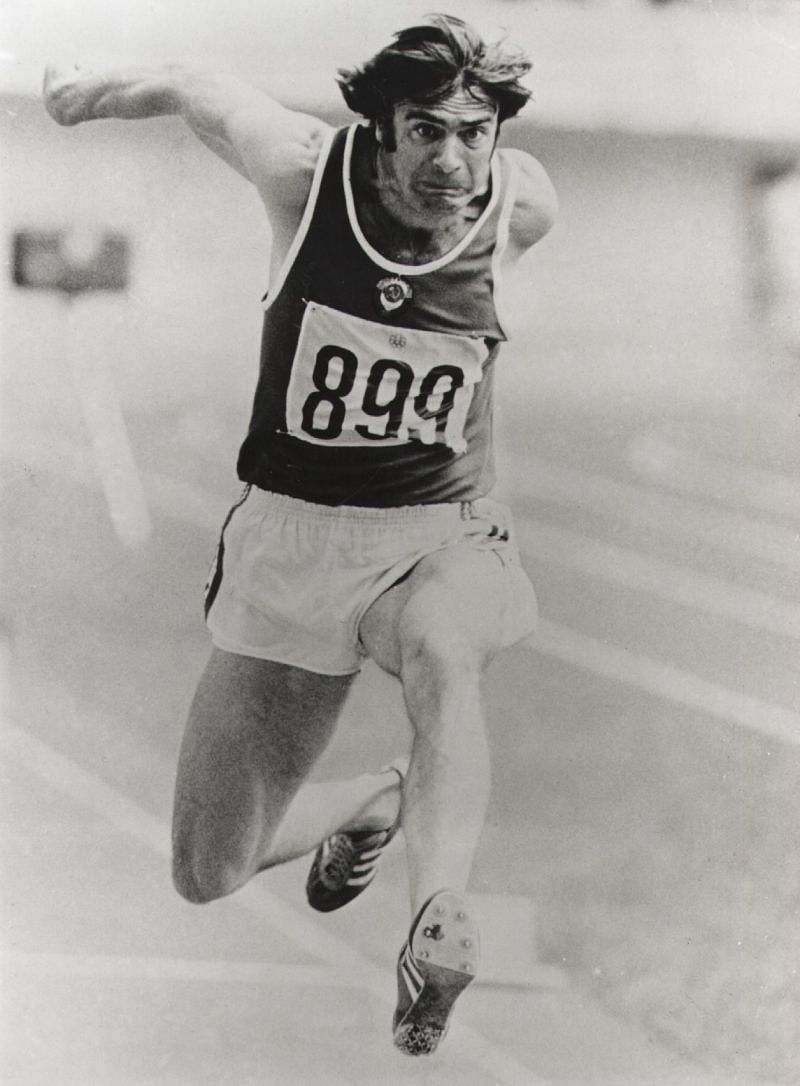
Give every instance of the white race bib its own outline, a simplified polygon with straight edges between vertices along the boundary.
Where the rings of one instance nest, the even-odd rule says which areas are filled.
[[[310,301],[305,309],[287,393],[287,432],[303,441],[341,446],[394,445],[417,441],[427,444],[442,443],[458,453],[465,452],[464,426],[475,387],[480,381],[487,348],[481,339],[453,334],[394,327],[352,316]]]

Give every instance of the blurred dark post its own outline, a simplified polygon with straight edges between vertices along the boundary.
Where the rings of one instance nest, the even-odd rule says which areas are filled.
[[[69,231],[20,231],[14,237],[13,278],[18,286],[36,289],[51,289],[73,295],[91,291],[124,291],[129,285],[129,255],[127,238],[120,234],[87,230]]]
[[[107,501],[111,521],[120,540],[129,547],[146,542],[151,532],[151,522],[140,476],[135,462],[110,365],[98,352],[90,329],[91,308],[81,300],[104,293],[119,295],[129,286],[129,244],[125,235],[94,228],[77,228],[70,230],[27,230],[16,232],[13,241],[13,281],[18,287],[39,291],[51,291],[64,301],[63,355],[68,365],[92,444],[96,469]]]

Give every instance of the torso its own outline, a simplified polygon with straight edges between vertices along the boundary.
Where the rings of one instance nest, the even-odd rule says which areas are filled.
[[[491,446],[491,392],[494,361],[503,334],[495,304],[496,279],[513,203],[512,168],[496,160],[489,191],[439,230],[425,234],[394,221],[375,194],[375,180],[365,168],[368,133],[358,126],[337,134],[327,160],[317,175],[307,214],[269,296],[265,321],[261,371],[249,433],[239,456],[240,477],[261,487],[317,503],[386,506],[469,500],[486,494],[494,481]],[[408,300],[387,309],[382,282],[398,279],[410,287]]]

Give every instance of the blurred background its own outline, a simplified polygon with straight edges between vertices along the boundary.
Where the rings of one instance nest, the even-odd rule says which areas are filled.
[[[692,1068],[698,1082],[800,1082],[798,785],[800,582],[800,4],[765,0],[455,0],[445,9],[530,51],[533,100],[502,138],[540,158],[561,196],[560,222],[506,289],[514,336],[502,355],[498,386],[500,492],[516,509],[523,557],[539,593],[542,629],[493,668],[487,690],[498,786],[475,874],[476,890],[524,896],[535,910],[539,960],[558,969],[572,992]],[[58,128],[37,97],[45,62],[105,66],[172,61],[234,71],[293,106],[345,123],[333,73],[368,56],[434,5],[425,3],[115,0],[5,0],[0,47],[2,424],[4,744],[4,946],[11,977],[3,1010],[5,1082],[262,1082],[231,1059],[218,1018],[195,1070],[174,1070],[180,1030],[163,957],[243,961],[287,952],[229,925],[227,902],[201,914],[173,900],[161,848],[182,721],[207,649],[199,596],[221,522],[238,489],[234,468],[254,386],[271,236],[256,193],[172,119]],[[369,668],[319,774],[346,771],[391,755],[408,737],[396,691]],[[558,1050],[552,1030],[517,1053],[535,1081],[622,1082],[625,1068],[603,1071],[603,1049],[578,1072],[575,1055],[594,1027]],[[52,289],[64,255],[88,268],[103,245],[110,290]],[[392,860],[381,892],[337,932],[361,947],[361,920],[403,895],[402,862]],[[286,1052],[265,1082],[362,1081],[355,1077],[303,1078]],[[298,898],[302,872],[276,876],[276,894]],[[161,960],[157,997],[133,964]],[[654,1059],[627,1069],[632,1082],[657,1081]],[[364,952],[390,970],[392,953],[378,937]],[[134,980],[123,987],[114,964],[124,959]],[[406,1081],[392,1064],[379,1081]]]

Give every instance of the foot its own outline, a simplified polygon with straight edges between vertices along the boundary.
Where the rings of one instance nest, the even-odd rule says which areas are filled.
[[[343,829],[327,838],[317,849],[306,884],[306,893],[309,904],[318,911],[329,912],[341,908],[363,892],[375,877],[379,861],[384,850],[400,828],[401,816],[399,811],[393,823],[381,829]],[[394,774],[399,780],[401,789],[409,761],[403,757],[385,768],[383,774]]]
[[[454,1002],[475,977],[479,959],[479,933],[468,905],[460,894],[443,889],[432,896],[422,908],[412,926],[408,940],[402,948],[397,966],[398,998],[393,1024],[395,1046],[408,1056],[432,1054],[446,1034]]]

